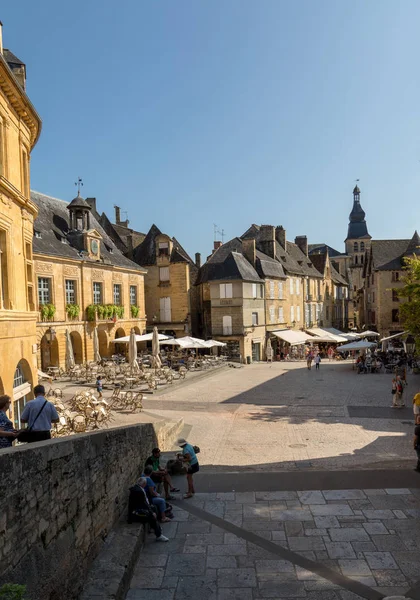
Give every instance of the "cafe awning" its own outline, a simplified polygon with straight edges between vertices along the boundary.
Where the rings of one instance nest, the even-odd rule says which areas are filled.
[[[382,338],[380,341],[381,342],[396,338],[401,337],[405,335],[409,335],[409,333],[408,331],[404,331],[387,337]]]
[[[324,338],[327,337],[332,342],[337,342],[335,343],[344,342],[348,342],[347,338],[343,337],[343,336],[328,332],[326,329],[318,328],[311,328],[306,330],[312,335],[320,338]]]
[[[315,339],[304,332],[287,329],[288,330],[271,331],[270,333],[275,336],[292,345],[299,345],[304,344],[308,341],[312,341]]]

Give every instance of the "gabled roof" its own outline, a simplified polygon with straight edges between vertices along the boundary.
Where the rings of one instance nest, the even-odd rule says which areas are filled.
[[[134,249],[133,258],[137,263],[144,266],[157,264],[156,247],[156,238],[163,233],[161,231],[154,223],[142,242]],[[171,238],[173,245],[172,252],[170,258],[170,263],[183,262],[187,262],[196,270],[196,266],[194,262],[175,237]]]
[[[20,66],[25,66],[25,62],[24,64],[14,53],[7,49],[3,49],[3,55],[6,61],[9,65]]]
[[[207,261],[200,269],[196,283],[198,284],[213,281],[220,281],[241,280],[255,282],[260,282],[261,280],[257,272],[243,255],[238,252],[231,251],[223,257],[221,261]]]
[[[349,283],[336,269],[332,263],[330,264],[331,270],[331,277],[332,281],[336,284],[343,285],[347,286]]]
[[[256,269],[261,278],[286,278],[283,267],[278,261],[257,250],[256,251]]]
[[[372,268],[375,270],[401,270],[403,266],[403,262],[402,259],[409,245],[411,240],[407,239],[398,239],[396,240],[372,240],[371,244],[372,262]]]
[[[67,238],[69,231],[69,212],[67,208],[67,202],[35,191],[31,191],[31,200],[38,206],[38,215],[34,223],[34,230],[41,233],[41,238],[33,237],[33,254],[43,254],[87,261],[98,262],[86,255],[81,256],[80,250],[71,244],[71,237]],[[90,214],[90,227],[98,232],[102,237],[100,244],[101,259],[102,263],[139,271],[143,271],[139,266],[124,256],[96,219],[94,214]],[[67,239],[67,243],[62,242]]]
[[[405,253],[405,256],[420,255],[420,238],[416,230],[410,242],[409,243]]]
[[[320,243],[322,244],[308,244],[308,251],[311,259],[312,261],[312,256],[315,254],[320,254],[318,253],[324,254],[328,249],[328,253],[330,257],[339,256],[343,256],[345,255],[341,253],[330,246],[326,244]]]
[[[315,267],[319,272],[322,276],[325,272],[325,268],[327,260],[327,254],[326,252],[322,254],[317,254],[311,255],[311,261]]]

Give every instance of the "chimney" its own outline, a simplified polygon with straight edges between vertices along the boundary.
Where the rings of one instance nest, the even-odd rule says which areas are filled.
[[[86,198],[86,202],[90,205],[94,212],[95,211],[96,213],[96,198]]]
[[[222,246],[222,242],[220,241],[214,241],[214,245],[213,252],[215,251]]]
[[[275,258],[276,254],[275,249],[275,241],[276,239],[275,234],[275,230],[274,226],[270,225],[261,225],[258,238],[259,245],[259,249],[264,253],[271,257],[271,258]]]
[[[255,239],[246,239],[242,240],[242,253],[251,265],[255,268],[256,264],[256,246]]]
[[[0,20],[0,54],[4,55],[3,54],[3,34],[2,30],[3,28],[3,24]]]
[[[115,221],[118,226],[121,222],[120,215],[120,207],[115,205],[114,204],[115,212]]]
[[[299,236],[295,237],[295,243],[307,257],[308,255],[308,243],[307,236]]]
[[[201,254],[197,252],[196,254],[195,252],[195,264],[197,268],[200,268],[201,266]]]
[[[286,230],[281,226],[277,226],[275,230],[275,236],[278,243],[283,247],[285,251],[287,251]]]

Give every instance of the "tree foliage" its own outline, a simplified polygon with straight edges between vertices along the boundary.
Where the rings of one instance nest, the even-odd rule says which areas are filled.
[[[405,273],[403,279],[404,286],[396,290],[399,296],[408,300],[400,306],[399,313],[401,322],[406,330],[408,330],[416,339],[416,343],[419,348],[420,342],[420,258],[414,255],[412,258],[405,258]]]

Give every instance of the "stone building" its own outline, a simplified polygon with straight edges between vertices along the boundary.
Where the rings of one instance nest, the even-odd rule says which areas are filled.
[[[31,386],[37,382],[36,341],[36,327],[37,315],[34,302],[34,269],[32,248],[33,222],[37,213],[37,208],[30,198],[30,154],[40,135],[41,121],[25,92],[26,76],[26,66],[9,50],[2,48],[2,26],[0,22],[0,357],[0,393],[6,393],[13,398],[12,410],[13,416],[18,415],[26,396],[31,398]]]
[[[39,211],[33,226],[33,263],[35,292],[32,300],[37,320],[38,365],[43,371],[50,366],[65,367],[66,353],[66,331],[69,332],[76,363],[82,363],[93,360],[93,329],[97,327],[100,354],[105,357],[115,353],[114,339],[129,334],[132,327],[139,335],[145,332],[144,270],[123,255],[95,218],[90,205],[79,195],[70,203],[33,191],[30,198]]]
[[[227,341],[230,355],[259,361],[264,355],[267,334],[285,329],[304,330],[312,327],[337,325],[345,320],[348,284],[327,258],[320,257],[316,266],[308,255],[308,244],[305,236],[295,237],[295,243],[287,241],[284,228],[267,225],[258,226],[254,224],[239,238],[234,238],[222,246],[216,241],[213,252],[199,272],[197,283],[200,293],[200,312],[199,335],[206,338],[214,338]]]
[[[152,226],[144,239],[133,251],[133,261],[147,270],[145,277],[145,296],[148,331],[152,331],[153,327],[157,326],[159,331],[175,337],[182,337],[196,332],[197,298],[197,292],[195,285],[198,269],[200,265],[200,254],[196,255],[197,264],[192,260],[177,239],[161,232],[156,225]]]
[[[416,231],[411,239],[381,240],[372,240],[370,247],[366,254],[363,273],[364,282],[363,291],[361,296],[363,309],[363,322],[367,329],[377,330],[382,337],[399,333],[403,330],[399,318],[399,305],[406,300],[398,296],[396,289],[403,287],[402,280],[404,276],[404,259],[408,257],[420,256],[420,237]]]
[[[201,265],[201,258],[199,252],[195,256],[195,263],[175,237],[162,233],[154,223],[146,235],[129,227],[129,219],[121,220],[121,208],[115,205],[115,224],[111,222],[105,214],[99,215],[96,211],[96,201],[93,197],[86,200],[93,206],[96,215],[104,229],[124,255],[148,270],[145,276],[145,296],[147,320],[147,329],[150,333],[155,325],[161,333],[166,333],[175,337],[180,337],[197,334],[198,302],[197,290],[195,285],[198,269]]]
[[[321,252],[309,254],[311,261],[323,277],[321,285],[321,291],[320,300],[322,300],[322,310],[320,314],[319,327],[332,327],[339,330],[347,330],[349,327],[349,283],[346,279],[339,271],[340,265],[330,258],[328,250],[323,253]]]

